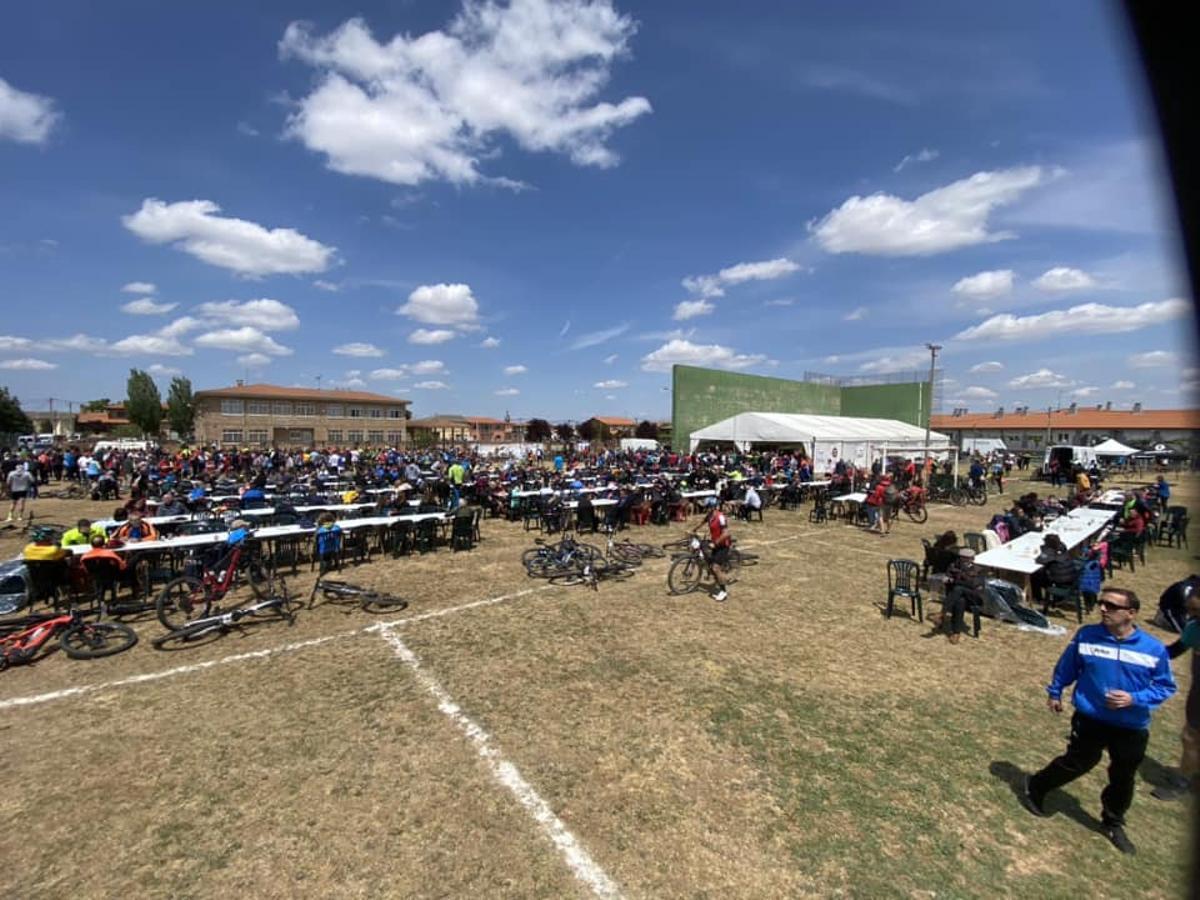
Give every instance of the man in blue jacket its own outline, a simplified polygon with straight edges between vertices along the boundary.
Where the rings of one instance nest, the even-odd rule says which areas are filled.
[[[1106,587],[1098,600],[1103,624],[1082,626],[1061,655],[1047,689],[1049,710],[1056,713],[1062,712],[1062,691],[1074,683],[1072,698],[1075,709],[1067,751],[1023,782],[1022,803],[1037,816],[1047,816],[1042,804],[1048,792],[1062,786],[1092,770],[1107,749],[1109,755],[1108,784],[1101,795],[1103,832],[1122,853],[1133,854],[1137,849],[1124,832],[1125,814],[1132,803],[1136,773],[1147,748],[1151,712],[1177,690],[1165,646],[1133,624],[1141,604],[1133,591]]]

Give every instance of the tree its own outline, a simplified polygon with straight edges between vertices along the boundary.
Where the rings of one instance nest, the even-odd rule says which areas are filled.
[[[32,431],[32,423],[28,416],[22,411],[18,399],[10,394],[6,387],[0,387],[0,433],[17,434],[25,434]]]
[[[130,422],[138,428],[143,435],[158,435],[163,417],[162,401],[158,388],[150,375],[144,371],[132,368],[127,383],[127,392],[126,409]]]
[[[575,428],[570,422],[565,422],[555,426],[555,434],[558,439],[565,444],[573,441],[575,434]]]
[[[191,383],[187,377],[177,376],[172,379],[168,393],[166,414],[170,428],[182,438],[188,437],[193,433],[195,413],[195,406]]]
[[[590,442],[604,443],[611,440],[611,432],[606,424],[595,419],[589,419],[580,425],[578,431],[581,438]]]
[[[49,433],[53,432],[53,424],[51,420],[47,418],[42,418],[37,421],[37,428],[39,433]]]
[[[552,430],[549,422],[543,419],[537,418],[533,418],[528,421],[526,425],[526,439],[531,442],[536,443],[542,443],[550,440],[552,435]]]
[[[636,425],[635,433],[635,437],[641,439],[658,440],[658,424],[647,420],[644,420]]]
[[[111,404],[110,398],[101,398],[85,402],[81,407],[81,411],[88,412],[104,412]]]

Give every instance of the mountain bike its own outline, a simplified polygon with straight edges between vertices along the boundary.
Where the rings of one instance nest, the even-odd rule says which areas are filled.
[[[981,506],[986,505],[988,494],[986,484],[975,486],[968,482],[960,488],[965,499],[965,501],[973,505]]]
[[[381,593],[343,581],[318,579],[310,594],[307,609],[315,608],[315,598],[319,591],[328,602],[352,601],[363,611],[375,613],[379,612],[400,611],[408,606],[408,601],[393,595]]]
[[[284,579],[273,580],[271,593],[259,602],[234,608],[214,615],[192,618],[183,625],[153,639],[152,643],[158,650],[174,642],[183,643],[194,640],[206,634],[222,634],[238,626],[245,619],[261,620],[265,618],[281,619],[293,626],[295,619],[295,609],[300,605],[290,597]]]
[[[545,544],[540,538],[534,542],[538,545],[523,552],[522,562],[529,576],[547,578],[581,572],[585,562],[603,558],[603,552],[591,545],[579,542],[568,536],[564,538],[556,544]]]
[[[711,555],[711,544],[692,534],[689,541],[688,552],[675,557],[668,572],[667,581],[670,593],[675,595],[693,592],[699,589],[701,585],[716,584]]]
[[[665,550],[649,544],[636,543],[626,539],[618,541],[614,539],[615,528],[609,524],[605,529],[607,544],[607,558],[616,560],[633,565],[639,565],[645,558],[661,558],[665,556]]]
[[[618,560],[600,557],[592,559],[576,560],[576,567],[548,576],[551,583],[562,585],[571,585],[584,584],[598,590],[599,582],[605,580],[618,580],[628,577],[635,572],[635,565]]]
[[[31,662],[56,633],[59,637],[59,646],[68,657],[75,659],[92,659],[112,655],[128,649],[137,643],[137,634],[126,625],[111,622],[89,621],[81,611],[73,610],[64,614],[25,617],[8,621],[3,624],[4,633],[0,635],[0,671],[8,666]]]
[[[926,522],[928,518],[928,511],[926,505],[924,488],[914,485],[901,491],[899,502],[899,510],[904,512],[913,522],[920,524]]]
[[[171,631],[177,630],[194,620],[209,616],[212,612],[214,604],[218,603],[233,589],[242,571],[254,595],[260,599],[270,598],[274,592],[274,575],[256,554],[247,554],[243,542],[239,542],[213,565],[205,568],[199,576],[188,574],[177,577],[166,584],[155,601],[156,614],[163,626]]]

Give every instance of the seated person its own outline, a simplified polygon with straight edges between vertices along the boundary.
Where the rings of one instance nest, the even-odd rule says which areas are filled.
[[[90,548],[82,557],[82,562],[86,565],[87,561],[97,559],[106,559],[113,560],[121,571],[126,571],[127,563],[124,557],[105,546],[107,542],[104,537],[94,536],[90,542]]]
[[[22,556],[26,562],[55,562],[63,560],[70,555],[70,551],[59,545],[52,530],[41,528],[35,528],[32,542],[24,548]]]
[[[147,501],[145,497],[141,495],[131,495],[123,506],[127,515],[136,512],[144,517],[149,514],[149,510]]]
[[[77,523],[76,527],[69,530],[64,533],[60,542],[62,547],[66,548],[77,545],[90,545],[94,537],[99,537],[102,543],[107,542],[107,532],[102,526],[92,524],[88,518],[80,518]]]
[[[188,509],[179,500],[173,492],[167,492],[163,497],[161,502],[157,508],[156,513],[159,516],[167,516],[188,515]]]
[[[119,499],[118,483],[114,473],[110,470],[105,470],[96,480],[92,493],[92,499],[96,500]]]
[[[959,547],[956,533],[952,530],[947,530],[934,541],[928,554],[929,570],[932,574],[945,574],[957,559]]]
[[[321,566],[323,572],[340,552],[342,545],[342,530],[331,512],[324,512],[319,518],[315,538],[316,553]]]
[[[1043,567],[1032,574],[1031,580],[1033,601],[1040,604],[1044,602],[1046,590],[1049,586],[1062,587],[1074,587],[1078,577],[1078,569],[1069,552],[1059,536],[1055,534],[1047,534],[1044,538],[1041,551],[1035,561]]]
[[[140,513],[131,512],[126,522],[120,526],[114,534],[112,539],[127,543],[146,541],[154,541],[159,539],[159,534],[153,525],[144,519]]]
[[[754,486],[750,485],[747,489],[740,512],[740,517],[748,521],[754,511],[761,511],[762,507],[762,501],[760,496]]]
[[[974,564],[974,551],[965,547],[958,550],[958,558],[950,567],[947,573],[949,577],[947,593],[942,612],[931,617],[934,624],[934,634],[945,630],[948,618],[949,622],[948,638],[951,643],[958,643],[964,627],[964,618],[966,609],[983,605],[983,594],[986,588],[984,571]]]
[[[576,510],[576,531],[589,531],[594,534],[598,527],[591,497],[589,493],[582,493],[579,498]]]

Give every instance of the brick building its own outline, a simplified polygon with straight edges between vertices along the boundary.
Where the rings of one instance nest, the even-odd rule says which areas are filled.
[[[524,424],[487,417],[446,414],[411,420],[408,425],[413,442],[435,444],[465,444],[470,443],[497,444],[522,442],[524,438]]]
[[[934,415],[931,422],[932,430],[948,435],[959,447],[963,438],[1001,438],[1010,450],[1040,450],[1049,445],[1091,446],[1111,438],[1136,448],[1161,444],[1174,445],[1181,450],[1194,453],[1200,451],[1200,409],[1142,409],[1138,404],[1131,410],[1114,410],[1103,405],[1090,407],[1073,404],[1066,409],[1040,410],[1022,407],[1007,412],[1002,408],[993,412],[975,413],[959,410],[952,414]]]
[[[595,416],[580,424],[581,429],[590,422],[594,427],[601,425],[606,426],[608,435],[614,440],[633,437],[637,424],[635,420],[627,418],[608,416]]]
[[[195,430],[197,443],[259,447],[370,446],[401,446],[407,441],[408,401],[385,395],[357,391],[308,389],[261,384],[245,385],[240,382],[233,387],[195,392]]]

